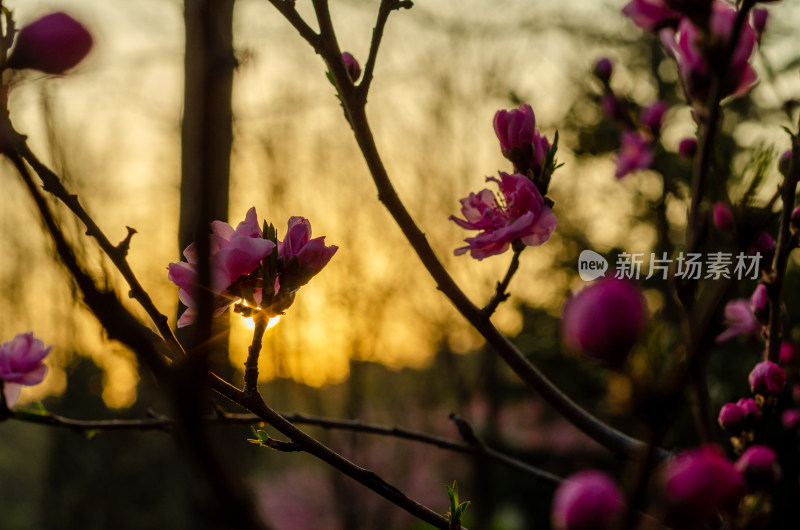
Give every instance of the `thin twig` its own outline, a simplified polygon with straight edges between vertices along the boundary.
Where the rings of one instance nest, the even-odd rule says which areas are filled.
[[[263,311],[259,311],[253,316],[255,324],[252,342],[248,349],[248,356],[245,363],[244,384],[244,391],[250,393],[258,393],[257,385],[258,377],[258,363],[259,357],[262,347],[262,339],[267,327],[268,319],[267,313]]]
[[[57,175],[38,159],[28,146],[25,137],[16,132],[8,121],[4,118],[3,131],[11,141],[14,148],[21,158],[27,161],[42,181],[45,190],[63,202],[86,227],[86,234],[95,238],[101,248],[120,272],[130,288],[129,296],[134,299],[143,307],[163,338],[173,351],[173,357],[186,354],[169,326],[167,317],[159,311],[135,275],[126,259],[133,228],[128,228],[128,236],[117,246],[112,243],[79,202],[78,196],[68,192]]]
[[[374,70],[381,41],[382,41],[385,26],[392,11],[404,6],[407,10],[412,7],[411,2],[400,2],[397,0],[381,0],[381,2],[372,36],[369,53],[365,66],[362,80],[357,88],[359,97],[366,103],[367,98],[370,86],[373,79]]]
[[[481,310],[488,318],[492,315],[499,305],[510,297],[510,294],[506,292],[512,278],[518,269],[520,262],[520,254],[525,249],[524,245],[519,245],[515,241],[512,260],[509,265],[509,267],[503,280],[497,283],[495,294],[488,304]]]
[[[447,529],[448,521],[442,516],[417,502],[373,472],[360,467],[305,433],[267,405],[258,393],[248,393],[240,390],[212,374],[209,383],[213,390],[253,413],[287,437],[301,450],[314,456],[365,486],[416,517],[440,529]]]
[[[767,286],[767,291],[770,309],[769,332],[765,354],[766,359],[774,362],[778,361],[781,339],[781,294],[790,252],[797,244],[797,238],[791,234],[791,219],[795,206],[795,198],[797,185],[800,178],[800,140],[797,134],[792,134],[792,150],[790,167],[781,187],[782,213],[773,265]]]
[[[302,18],[296,10],[294,0],[268,0],[292,25],[305,40],[316,50],[319,48],[319,36]]]

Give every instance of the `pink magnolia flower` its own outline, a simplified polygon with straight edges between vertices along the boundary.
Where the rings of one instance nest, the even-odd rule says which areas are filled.
[[[604,473],[594,470],[586,470],[567,477],[559,486],[554,495],[552,509],[552,519],[553,527],[557,530],[582,530],[586,529],[601,530],[614,528],[615,522],[624,508],[622,493],[612,479]]]
[[[737,14],[736,8],[730,3],[723,1],[713,1],[709,23],[710,38],[706,38],[703,32],[687,18],[683,18],[678,25],[677,34],[663,33],[662,40],[676,59],[684,90],[689,100],[701,104],[707,100],[712,71],[710,66],[718,62],[720,54],[727,48]],[[732,55],[728,69],[722,85],[721,96],[741,96],[748,92],[758,78],[749,61],[754,50],[757,34],[748,21],[743,27]]]
[[[663,496],[670,519],[685,524],[697,524],[708,520],[719,511],[735,507],[744,492],[744,480],[731,462],[726,459],[721,449],[716,446],[710,445],[682,452],[666,465],[661,474],[661,481]]]
[[[361,68],[358,62],[353,55],[348,52],[342,52],[342,59],[346,68],[348,75],[353,82],[357,81],[361,74]]]
[[[452,215],[448,218],[464,229],[482,231],[477,236],[464,239],[469,244],[455,250],[455,255],[462,255],[469,251],[472,257],[479,260],[505,252],[514,241],[519,240],[524,244],[530,246],[537,246],[546,242],[555,230],[557,223],[557,219],[532,181],[523,175],[500,172],[500,179],[488,176],[487,180],[498,184],[502,197],[500,201],[490,189],[484,189],[461,200],[463,220]]]
[[[34,337],[32,332],[19,334],[9,341],[0,345],[0,380],[4,381],[4,393],[7,406],[12,407],[18,399],[22,385],[31,386],[40,383],[46,375],[47,368],[42,362],[51,350],[51,346],[45,347],[42,341]]]
[[[766,396],[776,396],[782,392],[786,382],[786,375],[782,368],[776,364],[770,361],[762,361],[756,365],[750,373],[748,379],[751,389],[754,394]]]
[[[278,245],[279,275],[280,288],[293,291],[306,284],[315,275],[326,266],[338,249],[335,245],[328,246],[324,244],[325,236],[311,239],[311,226],[309,221],[302,217],[291,217],[289,221],[286,236]]]
[[[632,0],[623,8],[622,13],[630,18],[637,27],[646,30],[652,30],[664,27],[677,25],[681,18],[681,14],[668,7],[664,0]]]
[[[650,143],[644,135],[636,131],[623,131],[621,135],[621,146],[617,156],[617,169],[615,175],[618,180],[633,171],[640,169],[646,169],[650,167],[653,161],[653,154],[650,147]]]
[[[225,222],[215,220],[212,225],[210,260],[211,264],[211,291],[217,296],[215,302],[215,314],[220,315],[237,297],[225,292],[229,287],[240,278],[253,272],[261,261],[275,249],[275,242],[264,239],[257,218],[255,208],[251,208],[247,213],[245,220],[239,224],[235,230]],[[179,299],[188,308],[178,320],[178,328],[193,323],[196,317],[196,304],[194,298],[194,290],[199,287],[197,283],[198,259],[194,243],[183,250],[188,262],[169,263],[169,279],[179,287]]]
[[[21,69],[34,69],[50,74],[62,74],[82,61],[92,48],[93,40],[88,31],[78,22],[65,13],[57,12],[45,16],[22,28],[17,36],[16,43],[7,62],[8,68]]]
[[[523,103],[519,108],[508,111],[500,110],[494,115],[493,125],[501,146],[501,150],[504,156],[514,164],[516,170],[523,173],[530,169],[537,175],[542,173],[547,153],[551,146],[547,138],[536,129],[535,122],[535,116],[531,106]]]
[[[754,315],[750,302],[746,299],[737,299],[728,302],[724,310],[726,330],[715,339],[717,343],[723,342],[741,334],[757,334],[761,332],[762,327]]]
[[[742,475],[745,479],[750,490],[766,489],[771,488],[779,482],[781,477],[781,470],[777,460],[777,456],[774,450],[767,446],[761,445],[752,445],[746,449],[737,461],[735,467]]]
[[[641,291],[636,285],[626,280],[613,277],[605,277],[586,287],[568,301],[564,306],[562,322],[562,334],[565,344],[571,349],[582,353],[590,357],[615,365],[621,364],[626,358],[630,350],[643,334],[647,321],[647,307]]]

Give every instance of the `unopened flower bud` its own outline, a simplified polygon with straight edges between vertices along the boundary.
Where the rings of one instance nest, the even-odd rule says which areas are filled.
[[[744,423],[745,411],[735,403],[726,403],[721,409],[718,418],[719,425],[728,433],[732,435],[737,435],[743,431]]]
[[[793,210],[793,211],[790,217],[790,224],[792,229],[796,231],[800,229],[800,205]]]
[[[697,140],[694,138],[684,138],[680,143],[678,149],[678,153],[682,156],[686,158],[692,159],[695,155],[697,150]]]
[[[606,362],[613,366],[622,364],[633,346],[643,333],[647,319],[647,308],[640,288],[629,281],[612,277],[605,277],[586,287],[566,303],[563,314],[562,329],[564,340],[567,346],[590,357]]]
[[[753,393],[758,395],[767,396],[776,396],[781,393],[785,385],[786,380],[786,376],[782,368],[770,361],[762,361],[755,366],[749,375],[748,379]]]
[[[660,131],[664,116],[669,107],[665,101],[658,101],[642,109],[640,115],[641,124],[647,127],[655,133]]]
[[[783,341],[781,344],[779,352],[779,363],[783,366],[793,366],[797,364],[800,354],[796,345],[790,342]]]
[[[352,82],[356,82],[359,78],[361,74],[361,68],[359,64],[352,54],[343,51],[342,55],[342,59],[346,68],[348,75]]]
[[[553,499],[552,514],[552,525],[557,530],[608,530],[615,528],[615,524],[623,508],[623,498],[619,489],[612,479],[604,473],[594,470],[586,470],[567,477],[560,485],[556,491]]]
[[[782,414],[781,418],[781,422],[783,426],[786,430],[795,431],[800,429],[800,410],[794,409],[786,409]]]
[[[792,150],[790,149],[781,154],[778,161],[778,167],[779,171],[784,177],[788,177],[789,172],[791,168]]]
[[[34,69],[50,74],[62,74],[82,61],[92,48],[93,41],[91,36],[84,26],[63,12],[56,12],[41,18],[22,28],[17,36],[15,46],[7,62],[8,68],[21,69]]]
[[[729,206],[722,202],[716,202],[713,208],[713,212],[714,224],[717,229],[723,232],[729,232],[733,229],[734,217],[732,212]]]
[[[661,481],[664,501],[668,519],[677,526],[682,528],[691,527],[709,520],[720,510],[735,508],[743,493],[744,487],[743,478],[731,462],[727,460],[718,446],[706,446],[700,448],[686,451],[680,454],[666,465],[661,474]]]
[[[604,57],[600,59],[595,63],[594,68],[594,75],[599,79],[605,84],[608,84],[613,71],[613,65],[610,59]]]
[[[767,289],[763,283],[759,283],[753,293],[750,300],[750,307],[755,318],[761,323],[765,325],[767,324],[769,316],[769,303]]]
[[[781,470],[777,462],[777,457],[775,451],[769,447],[762,445],[754,445],[747,448],[735,464],[736,469],[742,474],[751,490],[767,489],[772,487],[780,481],[781,474]]]
[[[742,398],[737,401],[736,404],[743,412],[742,423],[743,421],[743,429],[748,430],[752,429],[761,416],[761,412],[755,400],[751,398]]]
[[[753,256],[760,255],[760,269],[763,271],[771,270],[772,266],[772,262],[775,252],[775,243],[772,237],[765,231],[760,231],[755,237],[749,247],[747,252],[749,256]]]

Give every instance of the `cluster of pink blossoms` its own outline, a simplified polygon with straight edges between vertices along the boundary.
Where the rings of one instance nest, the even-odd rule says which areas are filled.
[[[215,315],[220,315],[232,304],[241,300],[247,301],[250,308],[260,308],[273,315],[279,314],[291,305],[296,291],[304,285],[328,263],[337,250],[337,246],[325,246],[324,237],[311,238],[311,227],[309,221],[302,217],[290,217],[286,235],[283,241],[266,239],[258,222],[255,208],[251,208],[242,222],[234,229],[223,221],[213,221],[210,243],[211,285],[206,287],[215,295],[214,302]],[[183,251],[187,261],[168,264],[169,279],[179,287],[179,298],[187,308],[178,321],[178,326],[183,327],[194,322],[197,315],[197,305],[195,299],[195,290],[202,287],[197,284],[198,258],[194,242]],[[264,285],[270,286],[265,292]],[[271,259],[274,255],[274,267]]]
[[[21,391],[22,386],[31,386],[40,383],[44,378],[47,372],[47,368],[42,362],[51,350],[51,346],[45,347],[42,341],[36,338],[30,332],[19,334],[10,341],[0,344],[0,381],[3,381],[3,391],[7,407],[13,407],[16,403]]]
[[[730,57],[726,58],[738,12],[734,5],[724,0],[714,0],[689,2],[682,0],[631,0],[622,11],[640,28],[650,31],[656,31],[668,52],[675,58],[685,94],[688,100],[696,105],[704,105],[708,97],[710,81],[713,76],[723,74],[720,97],[744,95],[756,82],[756,75],[749,61],[766,23],[767,11],[762,9],[755,10],[741,29]],[[727,58],[728,65],[725,72],[718,71]]]
[[[461,210],[464,220],[453,216],[448,217],[464,229],[481,231],[477,236],[465,239],[467,245],[455,250],[456,256],[469,252],[472,257],[479,260],[505,252],[514,243],[530,246],[539,246],[549,239],[557,226],[557,219],[551,208],[553,202],[545,197],[554,167],[555,147],[536,129],[534,113],[530,105],[524,104],[517,109],[497,112],[494,119],[494,128],[500,142],[502,153],[514,166],[514,174],[499,172],[499,178],[488,177],[486,181],[497,183],[501,196],[488,189],[484,189],[461,200]]]

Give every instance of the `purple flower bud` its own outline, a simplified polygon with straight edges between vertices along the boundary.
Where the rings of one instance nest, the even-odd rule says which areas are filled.
[[[726,459],[721,449],[716,446],[706,446],[681,453],[666,465],[661,474],[663,497],[669,520],[679,523],[685,527],[704,522],[708,520],[719,511],[734,508],[743,494],[744,486],[743,478],[731,462]]]
[[[349,77],[353,83],[354,82],[357,81],[361,74],[361,68],[359,64],[352,54],[348,52],[342,52],[342,58]]]
[[[786,150],[779,158],[778,163],[778,167],[779,171],[784,177],[788,177],[789,172],[791,168],[792,150]]]
[[[793,210],[793,211],[790,217],[790,222],[791,228],[796,231],[800,229],[800,205]]]
[[[736,404],[743,412],[743,429],[748,430],[752,429],[761,416],[761,412],[755,400],[751,398],[743,398],[738,400]]]
[[[768,489],[780,482],[781,470],[777,462],[777,457],[775,451],[769,447],[762,445],[754,445],[747,448],[735,464],[736,469],[742,474],[751,490]]]
[[[771,270],[772,266],[772,262],[775,252],[775,243],[772,237],[765,231],[762,231],[757,234],[748,248],[747,255],[754,256],[760,253],[760,269],[766,271]]]
[[[57,12],[45,16],[22,28],[17,36],[15,46],[7,62],[8,68],[21,69],[34,69],[50,74],[62,74],[82,61],[92,48],[93,42],[91,35],[81,24],[63,12]]]
[[[649,128],[654,132],[658,132],[660,130],[664,116],[669,107],[665,101],[658,101],[642,109],[640,115],[640,122],[645,126]]]
[[[796,345],[790,342],[785,341],[781,343],[779,355],[779,363],[783,366],[792,366],[797,364],[800,354]]]
[[[556,491],[553,499],[552,514],[552,525],[557,530],[609,530],[615,527],[615,522],[623,508],[623,498],[619,489],[611,478],[604,473],[594,470],[586,470],[567,477],[560,485]]]
[[[781,420],[783,427],[787,430],[795,431],[800,429],[800,410],[794,409],[787,409],[782,413]]]
[[[724,202],[716,202],[713,208],[714,225],[715,225],[717,229],[723,232],[729,232],[733,229],[734,219],[733,214],[730,208]]]
[[[613,65],[610,59],[604,57],[600,59],[595,63],[594,68],[594,75],[600,79],[604,84],[608,84],[613,71]]]
[[[737,435],[741,433],[744,427],[744,421],[745,413],[744,409],[735,403],[726,403],[721,409],[718,418],[719,425],[728,433],[732,435]]]
[[[748,379],[753,393],[758,395],[767,396],[775,396],[781,393],[786,383],[786,376],[782,368],[770,361],[762,361],[755,366],[749,375]]]
[[[768,321],[769,311],[768,312],[769,302],[766,285],[759,283],[753,293],[750,300],[750,306],[754,317],[762,324],[766,325]]]
[[[695,155],[697,150],[697,140],[694,138],[684,138],[680,143],[678,149],[678,153],[682,156],[686,158],[692,159]]]
[[[630,350],[643,333],[647,320],[647,307],[639,287],[625,280],[607,276],[586,287],[568,301],[563,308],[562,333],[567,346],[590,357],[606,362],[613,366],[623,364]]]

